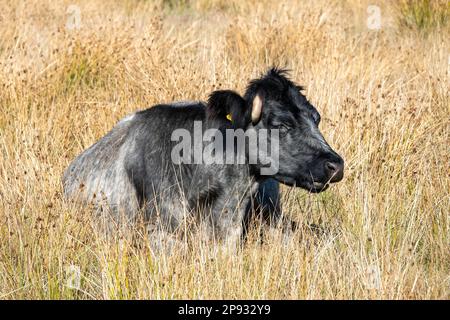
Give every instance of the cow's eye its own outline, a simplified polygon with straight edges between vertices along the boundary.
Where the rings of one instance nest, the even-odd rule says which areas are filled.
[[[281,136],[285,136],[288,132],[290,129],[290,127],[288,125],[282,124],[275,127],[275,128],[279,130]]]

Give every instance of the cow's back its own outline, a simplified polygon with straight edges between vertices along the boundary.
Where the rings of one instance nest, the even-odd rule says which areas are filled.
[[[115,214],[123,212],[130,218],[134,217],[145,201],[151,201],[153,197],[148,192],[158,192],[162,189],[166,190],[168,185],[172,185],[176,179],[167,168],[171,168],[170,155],[171,142],[170,137],[173,130],[182,127],[192,130],[194,119],[204,119],[204,103],[187,101],[166,105],[158,105],[127,116],[118,122],[115,127],[102,138],[75,158],[66,170],[63,177],[64,195],[79,202],[92,203],[100,207],[109,209]],[[143,184],[147,185],[146,191],[143,190]]]

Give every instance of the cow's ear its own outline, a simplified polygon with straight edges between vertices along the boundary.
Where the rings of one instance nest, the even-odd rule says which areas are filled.
[[[254,124],[258,123],[261,118],[263,106],[263,100],[262,95],[261,93],[257,93],[253,99],[252,103],[251,114],[251,120],[253,124]]]
[[[208,119],[221,119],[231,121],[234,127],[241,128],[245,128],[250,121],[248,114],[246,111],[246,103],[244,99],[237,93],[233,91],[229,90],[221,90],[217,91],[214,91],[209,97],[206,109]]]

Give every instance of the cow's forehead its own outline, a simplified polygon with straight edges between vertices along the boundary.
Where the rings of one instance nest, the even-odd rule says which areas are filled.
[[[310,113],[317,113],[318,115],[318,111],[316,109],[307,99],[300,91],[297,87],[292,87],[288,89],[289,97],[291,100],[300,111],[302,111]]]

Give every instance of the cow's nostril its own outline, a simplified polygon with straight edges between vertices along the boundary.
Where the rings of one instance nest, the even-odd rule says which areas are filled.
[[[338,170],[337,168],[337,164],[330,162],[326,162],[326,166],[327,170],[331,171],[329,172],[334,172]]]
[[[330,162],[328,160],[325,164],[325,168],[327,173],[330,180],[330,182],[337,182],[343,179],[343,169],[344,167],[342,163],[336,162]]]

